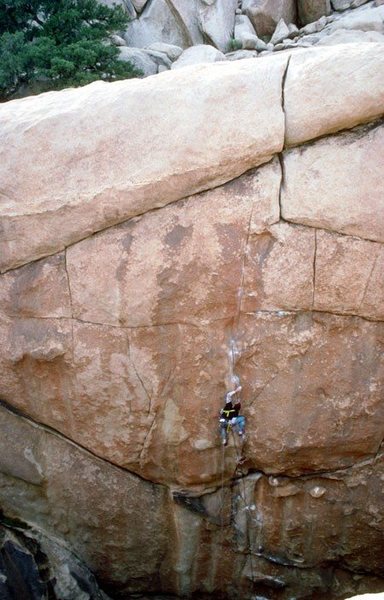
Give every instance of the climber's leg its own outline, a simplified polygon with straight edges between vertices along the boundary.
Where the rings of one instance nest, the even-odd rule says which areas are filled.
[[[238,416],[236,420],[236,429],[239,436],[243,436],[245,432],[245,417],[241,415],[242,416]]]
[[[225,419],[220,419],[220,435],[223,446],[226,446],[228,442],[227,427],[227,423]]]
[[[220,419],[220,424],[219,422],[220,428],[220,433],[223,445],[226,446],[228,442],[228,435],[227,430],[228,424],[226,420],[224,419]]]

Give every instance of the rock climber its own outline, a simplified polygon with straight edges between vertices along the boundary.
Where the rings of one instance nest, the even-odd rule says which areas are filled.
[[[220,432],[223,446],[226,446],[228,442],[228,432],[231,427],[240,437],[244,436],[245,424],[245,417],[239,414],[241,406],[241,401],[235,396],[241,391],[242,387],[239,384],[236,389],[230,392],[227,392],[225,396],[225,407],[221,409],[219,421],[220,427]]]

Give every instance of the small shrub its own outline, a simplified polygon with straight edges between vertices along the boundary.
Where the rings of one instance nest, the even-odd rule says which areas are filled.
[[[229,43],[229,50],[227,51],[234,51],[238,50],[242,48],[242,44],[241,41],[235,38],[231,38],[230,42]]]

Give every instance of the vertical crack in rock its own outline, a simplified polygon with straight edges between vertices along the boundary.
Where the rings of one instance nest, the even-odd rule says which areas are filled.
[[[374,260],[372,264],[372,266],[367,279],[366,285],[365,285],[361,300],[358,306],[357,311],[358,312],[362,306],[364,302],[372,276],[376,266],[380,253],[380,246],[378,246],[376,255]]]
[[[142,378],[139,373],[133,358],[132,346],[129,335],[129,333],[126,329],[125,334],[127,345],[127,350],[129,359],[135,374],[141,386],[148,401],[147,417],[151,416],[152,410],[152,396],[147,389]],[[139,460],[140,466],[142,469],[145,459],[145,455],[147,451],[151,438],[152,432],[154,428],[156,423],[156,418],[157,416],[155,412],[153,415],[152,421],[148,429],[144,439],[142,447],[139,454]],[[129,409],[131,413],[131,405]]]
[[[238,327],[242,305],[242,301],[244,290],[243,290],[245,271],[249,249],[249,242],[251,234],[251,230],[252,222],[254,207],[254,200],[251,206],[249,219],[248,222],[247,233],[244,239],[244,244],[242,254],[243,256],[241,268],[240,283],[238,291],[238,296],[237,301],[236,312],[234,322],[235,331]]]
[[[71,353],[72,365],[75,366],[75,351],[74,328],[74,319],[73,300],[70,279],[68,270],[67,259],[67,249],[64,249],[64,266],[67,280],[70,305],[71,335]],[[65,394],[66,399],[65,401],[67,409],[69,420],[71,435],[72,439],[74,436],[74,421],[72,404],[71,400],[68,396],[68,394]],[[75,380],[75,384],[73,386],[73,393],[77,398],[77,385]]]
[[[312,286],[313,284],[312,301],[312,310],[315,310],[315,304],[316,284],[316,270],[317,250],[317,230],[315,227],[314,232],[314,245],[313,266],[313,279]]]
[[[240,383],[238,377],[235,373],[235,367],[236,357],[238,356],[239,352],[236,341],[238,333],[238,329],[241,312],[245,271],[248,253],[252,221],[253,216],[254,202],[252,202],[246,235],[244,238],[244,243],[242,253],[242,257],[241,269],[238,288],[235,313],[232,322],[229,344],[229,349],[230,381],[235,388]]]
[[[152,422],[145,436],[141,450],[139,455],[139,459],[140,467],[143,468],[145,460],[145,456],[151,439],[152,432],[155,426],[156,422],[156,414],[154,414]]]
[[[151,439],[152,433],[157,423],[158,410],[154,409],[151,424],[147,430],[139,456],[140,467],[143,468],[145,460],[145,456],[149,446]],[[174,373],[174,369],[171,369],[162,386],[161,389],[158,393],[158,397],[164,396],[167,388],[169,384],[172,380],[172,376]],[[150,401],[149,409],[147,415],[148,418],[151,414],[152,410],[152,406],[151,402],[152,398],[148,392],[148,396]],[[134,365],[133,365],[136,373],[140,380],[141,380],[138,374]],[[145,391],[144,384],[142,383]]]
[[[136,367],[135,363],[133,359],[133,355],[130,341],[128,332],[126,330],[126,338],[128,351],[128,355],[134,371],[136,376],[137,377],[146,396],[148,401],[148,407],[147,416],[151,415],[152,409],[152,397],[149,393]]]
[[[279,206],[279,220],[283,220],[282,211],[282,194],[285,188],[285,173],[284,156],[282,152],[277,155],[279,160],[281,170],[281,174],[279,192],[278,198]]]
[[[133,364],[131,353],[129,335],[129,333],[126,329],[124,332],[127,349],[127,356],[131,364]],[[127,394],[127,399],[129,404],[128,409],[130,414],[132,409],[132,405],[131,398],[129,394]]]
[[[287,147],[286,146],[286,122],[285,101],[285,87],[286,79],[290,62],[291,58],[291,54],[288,58],[284,72],[282,77],[281,96],[281,105],[284,116],[284,133],[283,148]]]
[[[279,192],[278,200],[279,202],[279,217],[281,221],[283,218],[282,195],[285,188],[286,179],[285,170],[284,159],[284,155],[282,151],[277,155],[279,160],[281,169],[281,176]],[[287,131],[286,122],[285,99],[285,85],[289,66],[291,58],[289,55],[282,78],[281,89],[281,104],[282,110],[284,117],[284,129],[283,150],[286,146],[286,129]]]
[[[71,319],[74,319],[73,300],[71,286],[67,262],[67,249],[65,249],[64,252],[64,266],[66,274],[68,287],[68,291],[70,303],[71,315]]]

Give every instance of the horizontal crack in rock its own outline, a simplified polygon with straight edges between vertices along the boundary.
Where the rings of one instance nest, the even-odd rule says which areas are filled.
[[[183,201],[193,196],[219,188],[226,184],[239,178],[249,171],[259,168],[268,163],[282,152],[274,154],[270,159],[246,170],[236,177],[223,183],[218,184],[176,199],[162,206],[151,208],[143,212],[135,214],[111,224],[105,226],[89,235],[85,235],[68,244],[64,244],[54,252],[45,254],[39,258],[28,261],[21,262],[19,265],[3,269],[0,274],[16,270],[23,266],[55,255],[63,251],[67,248],[71,247],[102,232],[131,221],[133,219],[137,219],[147,214],[153,213]],[[288,152],[295,147],[311,145],[324,138],[330,138],[356,132],[356,136],[361,136],[373,129],[381,126],[384,122],[384,115],[380,115],[380,118],[375,118],[367,123],[361,124],[361,123],[354,127],[345,129],[332,133],[328,133],[303,143],[287,147],[285,145],[283,152]],[[283,77],[282,86],[282,109],[284,113],[284,86],[290,60],[289,56]],[[328,231],[333,231],[342,235],[347,235],[331,229]],[[358,236],[352,236],[361,239],[370,239]],[[311,226],[301,223],[306,226]]]
[[[18,417],[27,422],[32,426],[40,429],[62,440],[83,451],[97,460],[106,463],[123,473],[130,475],[148,483],[155,484],[172,491],[177,491],[174,486],[168,485],[164,483],[155,482],[125,468],[104,457],[100,456],[88,448],[77,442],[69,438],[54,428],[33,418],[21,410],[13,406],[3,399],[0,399],[0,407],[4,410]],[[312,478],[331,476],[331,478],[340,473],[340,475],[351,469],[373,464],[384,455],[380,450],[384,442],[383,440],[374,456],[365,458],[358,462],[346,466],[294,475],[287,474],[280,471],[272,471],[266,472],[258,468],[257,470],[250,470],[247,474],[229,477],[225,484],[230,486],[235,481],[239,481],[254,477],[256,475],[262,475],[266,477],[283,477],[292,480],[308,480]],[[222,485],[210,486],[201,496],[205,493],[212,493],[212,489],[219,489]]]

